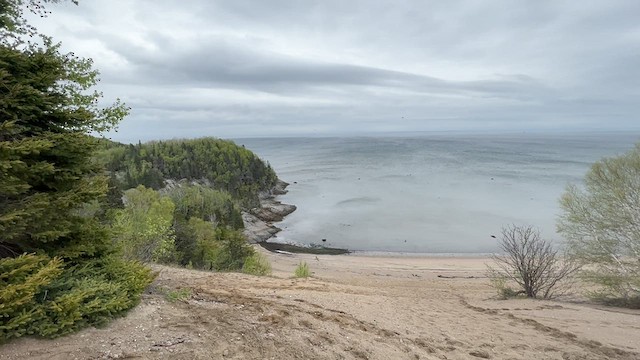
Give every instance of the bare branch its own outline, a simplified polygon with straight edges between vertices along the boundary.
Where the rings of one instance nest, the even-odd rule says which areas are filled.
[[[564,293],[566,287],[561,285],[568,283],[568,279],[578,270],[579,266],[568,259],[561,258],[558,254],[558,250],[554,249],[551,243],[541,238],[538,230],[530,226],[521,226],[511,225],[503,227],[499,245],[504,254],[499,255],[493,255],[492,259],[496,262],[497,269],[489,268],[489,277],[493,279],[498,278],[506,279],[517,284],[520,290],[511,292],[515,295],[520,293],[532,298],[550,298]]]

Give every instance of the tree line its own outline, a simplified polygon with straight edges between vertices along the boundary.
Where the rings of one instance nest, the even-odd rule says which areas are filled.
[[[105,140],[101,141],[102,150],[97,153],[96,158],[112,176],[112,182],[122,189],[129,189],[140,185],[157,190],[164,187],[166,179],[194,181],[202,182],[215,189],[226,191],[236,198],[246,207],[257,206],[259,192],[271,189],[278,179],[270,165],[265,163],[251,151],[237,145],[231,141],[212,138],[160,141],[125,145]]]

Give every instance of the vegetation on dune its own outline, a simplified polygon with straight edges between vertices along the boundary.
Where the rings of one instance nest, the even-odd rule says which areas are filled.
[[[499,244],[504,254],[493,256],[498,268],[488,268],[490,280],[502,298],[524,295],[531,297],[549,298],[563,289],[563,285],[570,281],[574,274],[579,274],[582,280],[597,286],[586,294],[595,300],[612,305],[640,308],[640,143],[635,148],[620,156],[602,159],[593,165],[584,178],[584,186],[569,185],[560,200],[562,212],[558,221],[558,231],[567,240],[566,252],[562,257],[550,243],[540,238],[539,233],[530,227],[509,226],[503,229]],[[517,289],[511,288],[509,284],[517,284]]]
[[[272,271],[271,265],[266,257],[262,253],[256,252],[246,260],[242,268],[242,272],[248,274],[260,276],[264,276],[271,275]]]
[[[311,276],[310,270],[308,264],[305,262],[300,262],[294,271],[294,276],[297,278],[306,278]]]
[[[538,230],[530,226],[522,226],[510,225],[502,229],[499,245],[504,254],[492,256],[496,267],[488,266],[488,276],[493,286],[497,289],[499,297],[503,299],[522,295],[531,298],[538,298],[549,299],[565,293],[569,288],[571,277],[580,267],[570,259],[560,255],[558,249],[554,248],[550,242],[542,238]],[[517,289],[511,288],[509,284],[515,284]]]
[[[584,265],[583,278],[589,282],[598,285],[599,289],[590,293],[592,297],[603,302],[632,307],[640,308],[640,143],[634,149],[618,157],[606,158],[595,163],[585,177],[583,188],[570,184],[560,201],[562,212],[558,224],[558,231],[567,239],[571,256]]]

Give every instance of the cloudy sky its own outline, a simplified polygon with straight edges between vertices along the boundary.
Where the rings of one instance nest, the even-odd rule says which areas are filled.
[[[332,1],[236,0],[84,0],[77,6],[66,4],[51,6],[52,16],[36,22],[40,30],[62,42],[65,49],[93,59],[102,76],[100,87],[107,100],[121,97],[133,110],[113,139],[126,141],[202,136],[233,137],[359,134],[425,131],[536,131],[640,130],[640,1],[590,0],[513,1],[339,0]]]

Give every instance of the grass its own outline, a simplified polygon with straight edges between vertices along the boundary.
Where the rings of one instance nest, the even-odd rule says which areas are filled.
[[[517,291],[510,287],[507,283],[507,279],[496,271],[488,270],[487,275],[490,281],[492,287],[496,290],[497,294],[497,299],[501,300],[505,300],[518,297],[521,295],[521,292]]]
[[[253,254],[253,255],[246,259],[244,264],[242,268],[242,272],[248,274],[259,276],[264,276],[271,275],[272,271],[272,267],[268,260],[263,254],[257,252]]]
[[[297,266],[293,275],[297,278],[305,278],[310,277],[310,270],[308,264],[305,262],[300,262],[298,266]]]
[[[187,288],[182,288],[184,289],[170,290],[165,293],[166,298],[169,302],[173,303],[177,301],[183,301],[190,297],[191,295],[191,289]]]

